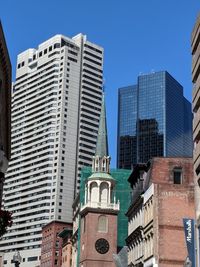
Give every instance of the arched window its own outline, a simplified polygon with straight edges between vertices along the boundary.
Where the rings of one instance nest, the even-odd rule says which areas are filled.
[[[100,189],[100,202],[103,203],[108,203],[108,184],[104,182],[102,184],[101,182]]]
[[[98,197],[98,186],[96,182],[93,182],[90,186],[90,191],[91,197],[90,198],[91,202],[99,202]]]
[[[100,217],[99,215],[98,222],[98,232],[104,232],[104,233],[108,232],[108,218],[106,216],[102,215]]]

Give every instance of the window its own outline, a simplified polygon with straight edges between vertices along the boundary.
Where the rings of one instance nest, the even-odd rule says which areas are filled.
[[[108,232],[108,218],[106,216],[102,215],[100,217],[99,215],[98,224],[98,232]]]
[[[173,180],[174,184],[182,184],[182,169],[180,168],[174,168],[173,175]]]
[[[55,43],[57,44],[54,44],[54,50],[56,48],[60,48],[60,44],[59,43]]]
[[[100,189],[100,202],[105,203],[109,202],[108,201],[108,190],[109,192],[108,184],[104,182],[102,184],[101,182]]]
[[[34,257],[28,257],[28,261],[37,261],[38,259],[38,257],[36,256]]]

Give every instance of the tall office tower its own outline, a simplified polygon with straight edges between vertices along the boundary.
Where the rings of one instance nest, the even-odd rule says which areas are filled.
[[[192,119],[191,104],[184,98],[182,86],[166,71],[162,71],[139,76],[137,85],[120,88],[118,95],[118,133],[117,166],[119,168],[131,169],[138,163],[146,163],[150,158],[158,156],[165,156],[172,157],[176,156],[183,157],[190,157],[192,154]]]
[[[198,231],[197,232],[197,247],[198,245],[197,254],[198,252],[197,259],[197,266],[200,266],[200,210],[200,13],[199,15],[196,22],[196,23],[192,32],[191,44],[192,48],[192,76],[193,88],[192,95],[193,112],[194,116],[193,121],[193,129],[194,151],[193,155],[194,169],[194,173],[195,193],[195,201],[196,211],[197,227]]]
[[[9,56],[4,35],[2,26],[0,20],[0,93],[0,148],[0,208],[1,210],[1,205],[3,190],[4,177],[8,166],[8,161],[10,157],[11,143],[10,136],[11,138],[11,65]]]
[[[36,49],[29,49],[18,55],[16,79],[13,91],[12,114],[12,136],[11,159],[6,179],[4,194],[4,207],[13,212],[13,225],[11,229],[0,243],[0,250],[5,252],[4,262],[5,266],[10,266],[14,251],[19,250],[23,260],[20,266],[22,267],[39,265],[39,260],[41,240],[41,227],[52,220],[67,222],[72,222],[72,205],[76,189],[79,188],[79,180],[81,167],[91,165],[95,151],[99,120],[101,110],[102,96],[103,49],[87,40],[85,35],[79,34],[71,39],[61,35],[57,35],[43,43]]]

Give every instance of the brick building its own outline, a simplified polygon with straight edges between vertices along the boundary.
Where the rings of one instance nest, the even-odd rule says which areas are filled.
[[[66,228],[62,231],[60,232],[58,236],[61,238],[62,238],[62,262],[61,267],[72,267],[72,241],[71,239],[72,235],[72,231],[71,226],[70,228]]]
[[[132,195],[132,202],[127,213],[129,220],[128,236],[126,240],[129,248],[128,257],[128,266],[148,266],[171,267],[173,266],[182,267],[187,255],[187,251],[185,241],[183,223],[183,218],[194,218],[195,215],[194,202],[193,164],[191,158],[154,158],[147,164],[141,164],[134,170],[129,178],[129,181],[133,190]]]
[[[61,267],[62,265],[62,244],[63,240],[59,237],[59,233],[65,229],[65,228],[72,229],[72,225],[68,223],[57,221],[53,221],[43,227],[42,230],[42,235],[41,256],[41,267]]]

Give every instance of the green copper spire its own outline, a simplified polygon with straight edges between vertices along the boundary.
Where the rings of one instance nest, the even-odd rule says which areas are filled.
[[[102,103],[100,119],[98,135],[97,139],[97,143],[95,156],[103,157],[104,156],[108,156],[108,147],[107,130],[106,115],[105,102],[104,92],[102,98]]]

